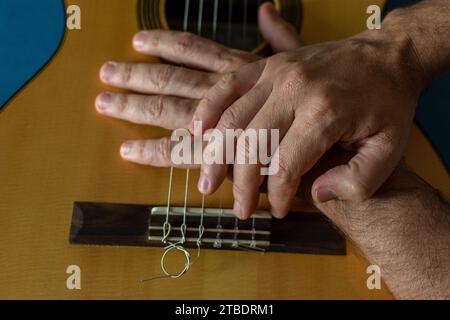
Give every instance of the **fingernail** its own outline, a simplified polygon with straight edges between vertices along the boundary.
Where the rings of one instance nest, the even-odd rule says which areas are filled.
[[[101,79],[107,82],[111,80],[115,73],[117,68],[117,64],[114,62],[108,62],[102,67],[101,72]]]
[[[132,144],[129,142],[124,143],[121,147],[121,150],[120,150],[122,157],[127,157],[130,153],[132,148]]]
[[[239,202],[235,200],[234,202],[233,211],[236,216],[241,219],[243,219],[243,215],[240,203]]]
[[[107,110],[111,103],[112,99],[112,95],[109,93],[103,93],[97,97],[96,102],[96,106],[99,111],[104,112]]]
[[[319,203],[322,203],[327,202],[333,200],[337,200],[338,198],[336,194],[331,188],[327,187],[323,187],[316,190],[316,198]]]
[[[210,184],[209,179],[206,175],[202,173],[199,182],[198,187],[200,192],[204,194],[206,194],[209,192]]]
[[[279,211],[272,207],[271,210],[271,215],[276,218],[278,219],[282,219],[283,218],[283,214],[282,216]]]
[[[146,34],[143,32],[139,32],[141,33],[136,34],[133,39],[133,45],[135,49],[139,50],[143,49],[143,48],[145,44]]]

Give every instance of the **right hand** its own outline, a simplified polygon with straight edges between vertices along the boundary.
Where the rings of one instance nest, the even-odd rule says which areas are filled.
[[[262,58],[254,54],[233,49],[189,33],[159,30],[151,30],[138,33],[133,40],[134,49],[138,52],[167,60],[186,67],[175,66],[167,64],[124,62],[108,62],[101,68],[100,77],[105,84],[118,88],[130,90],[135,93],[124,93],[103,92],[96,98],[96,110],[103,115],[144,125],[151,125],[169,129],[188,128],[199,102],[212,87],[227,73],[235,71],[244,65]],[[293,27],[281,18],[271,4],[266,3],[261,6],[259,13],[259,27],[264,39],[271,45],[275,52],[287,51],[300,47],[299,35]],[[145,165],[165,167],[174,166],[170,158],[172,144],[169,136],[161,139],[130,141],[125,142],[121,148],[121,155],[125,160]]]

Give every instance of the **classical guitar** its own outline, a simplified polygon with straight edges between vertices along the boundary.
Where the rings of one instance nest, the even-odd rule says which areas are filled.
[[[352,244],[341,235],[326,218],[301,206],[285,221],[273,221],[265,212],[268,203],[262,198],[260,209],[249,221],[237,225],[229,210],[233,201],[229,181],[214,195],[203,200],[192,182],[185,191],[186,172],[175,169],[170,189],[170,170],[138,166],[122,161],[117,153],[121,142],[128,139],[160,137],[169,133],[161,129],[134,125],[98,116],[93,106],[95,97],[104,88],[98,79],[98,69],[106,60],[157,61],[134,53],[129,42],[138,29],[157,28],[198,31],[200,20],[202,35],[234,47],[262,53],[267,49],[258,33],[256,17],[257,0],[191,0],[187,23],[183,0],[67,0],[64,7],[75,4],[81,8],[83,28],[66,32],[58,50],[49,63],[25,86],[11,98],[6,99],[0,114],[0,237],[0,298],[126,298],[149,299],[168,298],[249,299],[333,298],[388,299],[392,297],[384,285],[381,290],[368,290],[366,285],[368,264]],[[366,8],[372,4],[385,5],[381,0],[345,0],[332,2],[325,0],[274,0],[275,4],[283,16],[298,28],[306,44],[342,38],[360,32],[366,25]],[[169,188],[171,193],[170,210],[174,241],[179,241],[182,234],[182,219],[185,208],[191,223],[186,229],[186,244],[194,258],[197,254],[198,227],[202,216],[204,229],[201,254],[187,273],[177,279],[163,279],[141,282],[143,278],[161,275],[161,259]],[[450,183],[446,169],[421,131],[414,126],[405,156],[408,166],[449,197]],[[78,266],[81,271],[81,290],[69,290],[66,285],[69,266]],[[164,260],[169,273],[177,273],[184,263],[183,252],[173,252]],[[197,178],[197,172],[191,172],[191,182]]]

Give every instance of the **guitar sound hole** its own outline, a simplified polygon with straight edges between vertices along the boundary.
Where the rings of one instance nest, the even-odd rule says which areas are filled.
[[[139,25],[141,29],[160,29],[167,28],[182,31],[186,28],[188,31],[219,42],[230,47],[247,51],[260,51],[263,47],[263,40],[259,32],[258,23],[258,8],[265,0],[189,0],[189,7],[187,23],[185,23],[185,8],[186,0],[138,0],[137,4]],[[273,0],[281,9],[281,16],[300,30],[302,18],[302,9],[301,0]]]
[[[200,7],[200,0],[190,1],[187,29],[188,31],[219,42],[233,48],[249,51],[253,50],[259,46],[262,42],[258,27],[258,8],[262,1],[260,0],[203,0],[203,8]],[[183,30],[185,13],[184,1],[176,0],[166,0],[165,10],[166,14],[166,18],[170,29],[179,30]],[[214,13],[217,12],[217,17]]]

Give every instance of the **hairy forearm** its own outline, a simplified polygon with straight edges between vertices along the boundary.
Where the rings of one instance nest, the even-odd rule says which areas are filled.
[[[450,298],[450,206],[435,190],[406,169],[398,169],[390,179],[373,198],[363,203],[333,202],[318,206],[352,239],[371,263],[380,266],[383,279],[397,298]],[[386,17],[380,31],[367,31],[356,37],[369,42],[375,50],[380,43],[392,49],[382,53],[381,61],[390,69],[394,77],[398,75],[403,82],[408,82],[419,90],[440,75],[450,71],[450,0],[425,0],[417,5],[394,11]]]
[[[450,206],[438,193],[418,177],[404,169],[398,169],[382,189],[371,199],[362,203],[335,201],[317,206],[331,218],[350,239],[351,238],[370,262],[380,267],[382,278],[395,296],[400,299],[450,299]]]

